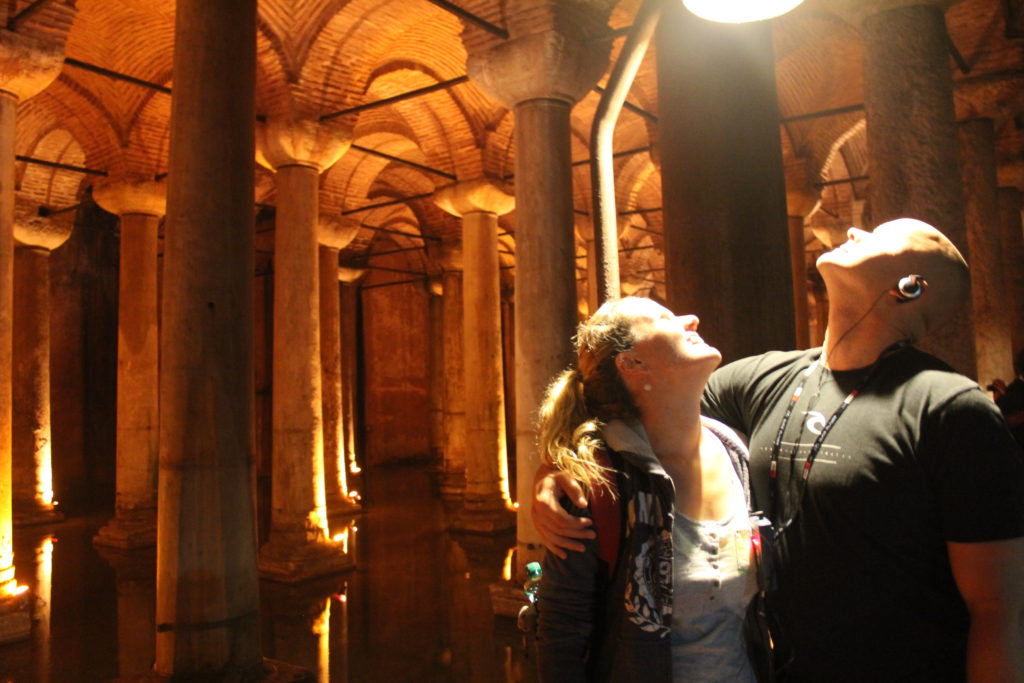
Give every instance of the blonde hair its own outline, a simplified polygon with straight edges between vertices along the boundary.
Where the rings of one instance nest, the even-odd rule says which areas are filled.
[[[633,328],[635,317],[622,312],[622,304],[632,299],[605,302],[586,322],[579,325],[574,341],[577,354],[577,367],[563,370],[549,386],[539,412],[539,442],[541,458],[544,462],[569,474],[580,483],[587,493],[599,485],[607,485],[605,477],[607,469],[597,462],[596,453],[605,446],[601,440],[601,429],[608,420],[638,417],[638,411],[615,366],[615,356],[632,348],[636,340]]]

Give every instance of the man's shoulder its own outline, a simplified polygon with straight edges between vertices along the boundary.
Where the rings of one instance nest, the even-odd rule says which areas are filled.
[[[810,365],[821,353],[820,346],[805,350],[783,351],[773,350],[757,355],[744,358],[728,363],[716,371],[713,376],[739,378],[746,382],[751,382],[777,375],[781,376],[794,371],[798,371]]]
[[[921,393],[927,397],[929,402],[936,406],[945,404],[957,397],[965,397],[987,399],[976,382],[955,370],[942,360],[924,351],[911,347],[894,359],[890,373],[892,379],[902,385],[905,391]]]

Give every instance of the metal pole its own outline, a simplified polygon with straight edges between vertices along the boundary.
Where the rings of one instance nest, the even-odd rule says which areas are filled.
[[[614,167],[612,147],[614,129],[626,97],[649,45],[660,17],[664,0],[644,0],[633,23],[633,27],[612,70],[605,91],[602,95],[593,122],[590,142],[592,163],[591,168],[594,231],[596,248],[598,304],[620,297],[620,284],[617,243],[617,213],[615,203]]]

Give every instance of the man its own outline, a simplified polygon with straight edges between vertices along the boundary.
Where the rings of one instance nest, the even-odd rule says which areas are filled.
[[[817,264],[830,296],[829,322],[823,348],[802,352],[773,352],[728,364],[713,374],[704,397],[704,412],[749,435],[754,504],[771,518],[777,532],[777,585],[769,592],[768,605],[781,625],[780,652],[786,681],[1024,681],[1024,463],[998,411],[977,385],[911,344],[961,309],[969,290],[966,264],[949,240],[929,225],[907,218],[886,223],[871,233],[851,228],[847,243],[821,257]],[[558,554],[591,532],[554,507],[559,485],[579,504],[582,497],[574,482],[555,474],[539,477],[533,517],[550,550]]]

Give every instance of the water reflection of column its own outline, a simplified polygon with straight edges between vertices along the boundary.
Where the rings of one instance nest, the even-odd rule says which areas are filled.
[[[266,647],[268,655],[305,668],[314,672],[318,683],[326,683],[331,680],[331,613],[333,596],[342,592],[344,585],[340,580],[335,578],[304,584],[300,587],[271,583],[264,584],[261,591],[264,615],[269,618]]]
[[[153,634],[155,626],[155,554],[151,551],[126,551],[100,544],[96,550],[114,570],[116,578],[117,598],[117,622],[118,668],[119,676],[124,678],[145,675],[152,669],[155,650]]]
[[[490,585],[504,579],[505,559],[515,540],[511,534],[494,538],[468,534],[459,534],[454,541],[449,541],[449,570],[447,575],[452,583],[451,589],[450,634],[452,650],[453,679],[458,680],[483,680],[494,681],[505,680],[504,672],[498,668],[495,651],[499,644],[495,636],[495,624],[491,603]]]
[[[35,607],[33,613],[35,628],[33,652],[35,660],[35,667],[40,680],[49,680],[51,672],[50,661],[51,650],[50,645],[51,606],[53,563],[53,538],[47,534],[39,543],[36,549],[36,574]]]
[[[330,605],[330,631],[335,635],[330,640],[330,660],[332,664],[330,668],[331,680],[337,683],[347,683],[349,679],[349,625],[348,582],[346,581],[341,591],[332,597],[332,601]]]

